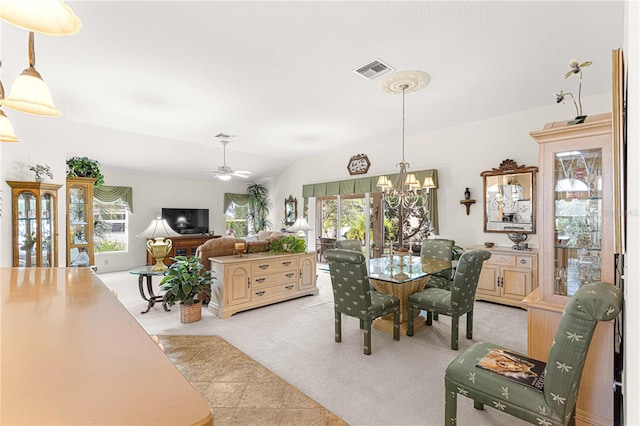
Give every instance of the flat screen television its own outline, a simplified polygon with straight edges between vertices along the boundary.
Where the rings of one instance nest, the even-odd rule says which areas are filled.
[[[209,209],[166,208],[162,208],[162,216],[174,231],[184,235],[195,234],[204,234],[209,232]]]

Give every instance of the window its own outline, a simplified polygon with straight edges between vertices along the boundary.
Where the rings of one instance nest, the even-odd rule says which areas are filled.
[[[248,205],[240,205],[234,202],[231,202],[225,213],[226,217],[226,236],[246,237],[248,233]]]
[[[103,202],[94,198],[94,253],[127,252],[128,248],[128,204],[120,199],[113,202]]]

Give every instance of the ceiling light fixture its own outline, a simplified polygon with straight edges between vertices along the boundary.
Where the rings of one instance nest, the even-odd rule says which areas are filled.
[[[78,33],[82,25],[81,21],[64,1],[60,0],[2,0],[0,3],[0,18],[18,27],[26,30],[54,36],[61,36],[74,35]]]
[[[430,82],[430,76],[426,73],[419,71],[404,71],[392,75],[386,78],[381,82],[380,86],[383,91],[393,94],[402,94],[402,161],[395,166],[399,168],[399,172],[394,182],[387,176],[379,176],[377,186],[380,187],[383,197],[388,204],[393,208],[400,206],[407,208],[414,207],[421,195],[424,204],[427,195],[430,188],[435,188],[434,180],[430,177],[426,177],[423,185],[419,182],[414,174],[407,171],[410,165],[405,159],[405,95],[424,88]]]
[[[34,32],[29,32],[29,68],[25,69],[21,74],[14,82],[8,97],[2,100],[2,105],[14,110],[37,115],[48,116],[60,116],[63,114],[54,106],[50,91],[35,67]]]

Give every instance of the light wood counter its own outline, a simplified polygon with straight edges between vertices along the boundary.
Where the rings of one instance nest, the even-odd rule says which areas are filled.
[[[209,406],[117,299],[89,268],[0,268],[1,345],[0,350],[1,372],[0,423],[4,425],[27,424],[31,425],[52,424],[77,425],[83,424],[212,425],[213,419]]]

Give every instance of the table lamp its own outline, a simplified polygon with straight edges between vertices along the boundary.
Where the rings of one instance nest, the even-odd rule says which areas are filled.
[[[287,228],[287,231],[297,233],[297,236],[302,238],[306,237],[306,232],[312,230],[312,229],[304,217],[299,217],[295,220],[294,224]]]
[[[164,271],[169,268],[162,262],[171,250],[172,246],[172,240],[164,238],[181,236],[180,234],[174,231],[162,217],[158,216],[154,219],[153,219],[147,228],[136,236],[139,238],[147,238],[147,248],[152,257],[156,260],[156,264],[152,267],[152,271]]]

